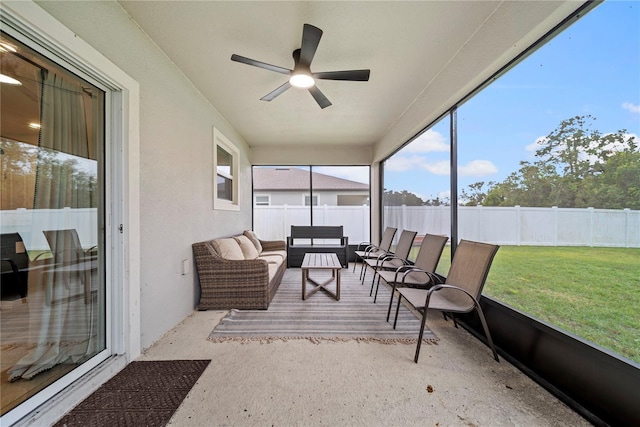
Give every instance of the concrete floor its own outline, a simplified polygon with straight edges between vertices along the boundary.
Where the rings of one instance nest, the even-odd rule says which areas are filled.
[[[323,342],[316,344],[303,340],[240,343],[236,342],[213,343],[207,340],[208,335],[226,312],[222,311],[195,312],[148,349],[138,360],[191,359],[212,359],[211,363],[172,418],[170,426],[438,426],[450,425],[479,426],[513,425],[524,426],[589,426],[588,422],[504,360],[495,362],[489,349],[463,329],[458,329],[438,316],[433,316],[428,324],[440,340],[437,345],[423,345],[419,363],[413,363],[415,345],[347,342]]]

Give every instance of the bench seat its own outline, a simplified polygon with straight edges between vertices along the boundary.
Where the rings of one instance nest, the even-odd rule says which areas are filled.
[[[287,237],[287,267],[292,268],[301,268],[305,253],[336,253],[341,264],[345,269],[348,265],[348,237],[343,235],[343,226],[295,226],[291,225],[291,235]]]

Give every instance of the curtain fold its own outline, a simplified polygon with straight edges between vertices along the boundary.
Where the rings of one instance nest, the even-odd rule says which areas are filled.
[[[37,306],[37,316],[32,316],[30,327],[38,338],[33,349],[8,370],[8,380],[28,379],[61,363],[79,363],[97,353],[104,345],[104,336],[95,336],[101,329],[96,327],[98,323],[98,301],[104,301],[104,290],[100,290],[97,302],[93,297],[91,282],[97,281],[95,255],[86,255],[78,242],[50,242],[52,257],[39,272],[36,286],[42,289],[40,296],[30,297],[29,303]],[[96,154],[96,144],[102,147],[103,136],[96,137],[104,128],[104,109],[100,102],[94,102],[91,92],[86,91],[79,79],[49,71],[44,74],[41,96],[41,117],[34,201],[34,209],[55,209],[99,206],[95,188],[85,182],[97,182],[97,176],[91,176],[92,172],[82,171],[78,159],[89,159]],[[99,224],[91,224],[92,228],[97,230]],[[69,228],[61,223],[59,228]],[[82,250],[82,258],[77,255]],[[78,180],[79,174],[85,174]]]

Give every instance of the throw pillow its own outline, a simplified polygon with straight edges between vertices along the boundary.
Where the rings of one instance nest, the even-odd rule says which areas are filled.
[[[244,260],[245,258],[241,249],[238,243],[235,239],[231,238],[224,238],[220,239],[215,239],[211,244],[221,257],[231,260]]]
[[[234,236],[234,238],[238,243],[241,249],[245,259],[256,259],[259,255],[259,254],[255,246],[248,237],[244,235]]]
[[[258,253],[261,253],[263,250],[262,246],[259,240],[254,232],[249,230],[245,230],[243,234],[253,243]]]

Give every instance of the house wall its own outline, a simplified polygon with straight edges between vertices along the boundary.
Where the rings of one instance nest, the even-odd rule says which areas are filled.
[[[248,146],[220,114],[195,88],[177,68],[116,2],[44,2],[36,3],[106,57],[140,84],[140,119],[139,123],[140,145],[140,208],[139,213],[140,231],[140,291],[141,347],[146,348],[193,311],[199,293],[192,254],[191,243],[240,232],[251,227],[252,204],[250,190],[251,175]],[[212,139],[214,125],[236,145],[240,153],[240,211],[218,211],[212,209],[213,180],[212,165]],[[182,262],[187,259],[191,267],[186,275],[182,274]]]
[[[357,192],[323,191],[314,191],[313,194],[318,197],[318,205],[339,206],[339,197],[341,205],[345,205],[346,202],[350,202],[351,206],[355,204],[360,205],[365,204],[369,196],[368,192]],[[260,191],[256,190],[256,194],[261,195],[270,195],[270,206],[277,206],[285,205],[296,206],[304,205],[304,196],[309,194],[309,192],[291,191]]]

